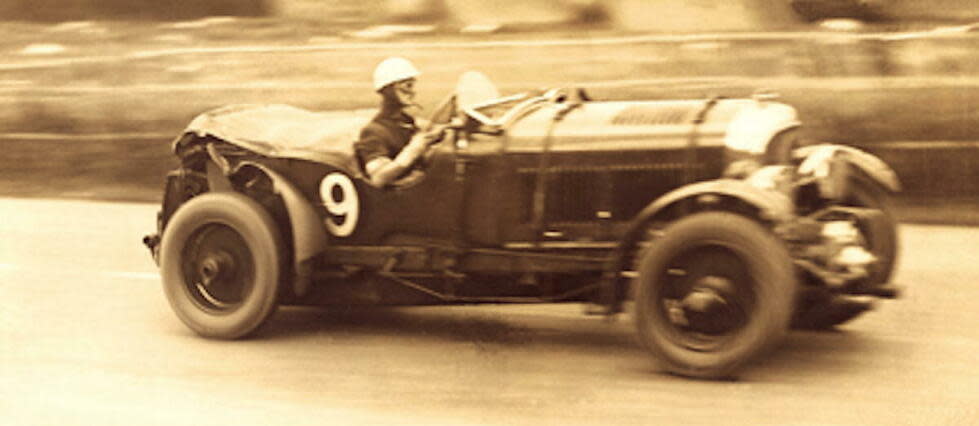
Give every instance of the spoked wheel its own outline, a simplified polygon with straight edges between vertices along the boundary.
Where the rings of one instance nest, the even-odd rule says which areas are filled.
[[[672,224],[639,257],[636,297],[636,319],[639,338],[668,371],[680,375],[705,378],[728,378],[740,367],[781,339],[789,325],[796,286],[791,259],[783,245],[760,224],[733,213],[709,212],[694,215]]]
[[[166,228],[161,245],[161,272],[167,297],[177,316],[194,331],[206,337],[232,339],[247,335],[263,324],[276,308],[281,267],[282,243],[275,223],[261,206],[244,195],[233,193],[209,193],[194,198],[180,208]]]

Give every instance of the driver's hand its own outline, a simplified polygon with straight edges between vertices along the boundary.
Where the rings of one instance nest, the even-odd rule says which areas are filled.
[[[445,136],[446,130],[448,129],[448,125],[442,124],[437,125],[433,125],[432,128],[425,132],[423,139],[427,145],[432,145],[437,143],[441,141]]]

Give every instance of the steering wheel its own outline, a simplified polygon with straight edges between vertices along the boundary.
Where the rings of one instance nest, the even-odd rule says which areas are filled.
[[[414,186],[424,179],[426,174],[425,170],[436,150],[430,148],[434,145],[441,143],[445,138],[443,133],[441,138],[428,143],[428,147],[422,157],[418,158],[407,174],[390,183],[388,187],[396,189],[406,189]],[[433,131],[439,126],[446,127],[451,124],[457,113],[456,108],[456,93],[451,93],[438,103],[429,117],[429,121],[422,126],[419,130],[419,135],[424,135]]]
[[[439,125],[446,125],[450,124],[457,114],[456,101],[456,93],[451,93],[441,100],[437,105],[430,116],[429,121],[421,131],[426,132],[433,129],[434,126]]]

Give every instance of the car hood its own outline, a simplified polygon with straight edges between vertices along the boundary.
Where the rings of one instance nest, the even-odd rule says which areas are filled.
[[[268,105],[252,104],[240,104],[227,106],[206,112],[196,117],[186,128],[185,133],[193,133],[199,136],[212,136],[261,155],[270,157],[302,159],[332,165],[359,176],[359,168],[356,163],[353,146],[361,130],[370,120],[377,110],[336,111],[316,112],[292,106],[275,104]]]
[[[722,99],[715,102],[702,100],[619,102],[586,102],[567,112],[557,124],[553,123],[555,115],[568,106],[559,103],[545,106],[523,116],[509,125],[506,131],[509,138],[508,151],[540,151],[545,138],[549,137],[549,149],[556,151],[597,151],[620,150],[676,149],[688,146],[692,134],[696,131],[699,146],[723,146],[730,124],[741,114],[754,108],[756,103],[748,99]]]

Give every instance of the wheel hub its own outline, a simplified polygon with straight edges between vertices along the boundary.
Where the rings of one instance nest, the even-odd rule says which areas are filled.
[[[201,308],[218,312],[232,310],[242,303],[251,286],[255,268],[253,257],[245,242],[237,231],[227,225],[219,224],[209,224],[201,227],[189,240],[184,250],[183,270],[186,286]]]
[[[217,251],[206,256],[201,262],[198,271],[200,275],[202,284],[206,286],[210,286],[221,279],[229,271],[234,270],[235,266],[233,257],[228,253],[224,251]]]
[[[723,305],[728,305],[727,296],[734,291],[733,285],[729,279],[722,277],[711,275],[702,278],[697,281],[691,290],[683,300],[682,304],[685,309],[705,313],[709,312]]]
[[[729,332],[736,324],[737,308],[731,299],[734,294],[734,285],[728,278],[711,275],[697,280],[690,292],[685,295],[678,305],[682,310],[682,325],[694,331],[710,335],[720,335]]]
[[[681,305],[685,311],[707,314],[714,311],[727,304],[726,300],[722,296],[712,289],[695,289],[682,300]]]

